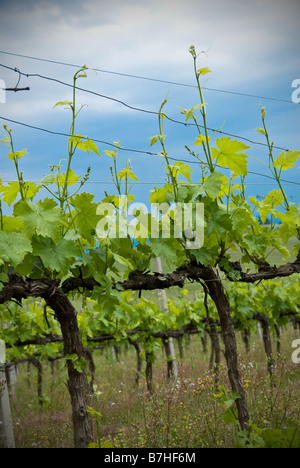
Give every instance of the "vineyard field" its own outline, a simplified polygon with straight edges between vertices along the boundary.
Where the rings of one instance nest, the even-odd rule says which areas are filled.
[[[189,159],[178,160],[168,154],[164,125],[174,121],[164,111],[169,99],[163,100],[156,115],[159,134],[149,137],[148,145],[161,147],[160,157],[165,171],[164,183],[149,190],[150,213],[136,199],[131,190],[138,179],[128,158],[125,163],[118,154],[125,148],[116,140],[109,150],[99,149],[95,140],[77,133],[78,115],[85,108],[77,103],[77,81],[88,78],[89,69],[84,65],[73,76],[72,101],[58,101],[53,108],[66,107],[71,118],[65,164],[49,165],[51,171],[38,182],[24,181],[22,169],[27,150],[15,151],[14,130],[3,124],[4,138],[0,140],[15,171],[16,181],[0,180],[0,330],[1,350],[0,447],[13,446],[6,380],[11,394],[12,417],[17,447],[131,448],[278,447],[300,448],[300,341],[299,337],[300,323],[300,207],[290,200],[284,188],[288,170],[294,170],[300,157],[300,152],[276,147],[269,137],[266,108],[260,105],[261,127],[255,130],[263,137],[268,163],[261,161],[275,187],[265,196],[247,194],[248,163],[253,159],[249,145],[208,125],[203,83],[211,69],[197,66],[199,55],[192,45],[188,50],[192,58],[199,102],[188,110],[180,107],[181,125],[192,125],[195,131],[194,150],[185,144]],[[92,169],[89,165],[84,176],[74,173],[74,160],[83,150],[86,158],[108,158],[111,184],[105,193],[89,193],[86,188]],[[15,365],[19,371],[14,389],[12,383]]]
[[[239,440],[239,426],[224,423],[224,408],[218,397],[223,388],[228,388],[228,382],[225,359],[222,355],[218,386],[216,387],[213,373],[209,371],[209,361],[210,349],[204,352],[200,336],[193,336],[188,343],[184,343],[184,357],[178,360],[179,383],[167,383],[165,358],[163,353],[157,353],[157,358],[154,364],[153,377],[155,388],[155,397],[149,398],[144,377],[135,387],[136,357],[132,347],[127,348],[122,347],[118,360],[113,359],[110,349],[94,351],[96,368],[95,385],[104,392],[101,399],[103,416],[100,420],[100,431],[103,444],[110,441],[114,448],[147,447],[190,447],[194,448],[215,447],[236,447]],[[252,421],[257,427],[272,431],[299,426],[300,388],[300,364],[293,364],[291,358],[291,342],[300,335],[289,326],[285,331],[281,349],[281,357],[276,359],[273,381],[268,378],[267,366],[261,338],[257,334],[251,338],[250,351],[247,355],[242,339],[238,336],[242,379],[252,417]],[[73,447],[73,435],[71,411],[68,393],[65,383],[67,377],[65,367],[62,362],[55,364],[52,375],[49,363],[44,365],[43,388],[44,406],[40,407],[37,395],[37,372],[35,366],[30,366],[29,373],[27,364],[21,364],[15,390],[15,396],[11,403],[16,443],[18,447],[48,448],[53,447],[64,448]],[[276,349],[276,341],[273,336],[272,346]]]

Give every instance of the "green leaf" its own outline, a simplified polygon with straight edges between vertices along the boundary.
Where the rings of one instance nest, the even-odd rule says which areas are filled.
[[[272,207],[276,207],[281,205],[283,201],[283,196],[281,191],[275,189],[273,190],[267,194],[266,198],[262,202],[263,205],[268,205]]]
[[[70,169],[68,173],[68,179],[66,182],[66,175],[65,173],[61,174],[57,173],[56,176],[56,181],[57,185],[62,186],[64,186],[67,181],[67,185],[70,186],[76,184],[81,177],[82,176],[76,176],[75,172],[71,169]]]
[[[97,224],[101,217],[96,214],[98,204],[93,201],[94,195],[84,192],[77,195],[70,201],[71,205],[75,208],[76,212],[74,219],[76,227],[78,228],[82,236],[89,241],[92,241]]]
[[[250,234],[246,234],[248,235],[244,237],[244,241],[247,247],[247,251],[252,255],[256,255],[260,257],[264,257],[266,250],[269,245],[268,239],[263,235],[259,234],[258,235]]]
[[[206,266],[214,264],[215,258],[216,256],[214,252],[209,250],[204,247],[200,247],[202,248],[195,250],[191,249],[190,252],[195,258],[198,264],[200,264],[206,267]]]
[[[195,143],[193,144],[197,146],[202,146],[204,142],[207,143],[210,141],[210,137],[208,137],[208,139],[204,136],[200,134],[196,139]]]
[[[2,186],[0,187],[0,191],[3,195],[2,200],[10,206],[16,199],[18,195],[20,192],[20,187],[19,182],[10,182],[9,181],[8,186]]]
[[[236,140],[233,140],[229,137],[222,137],[221,139],[217,139],[216,142],[218,149],[214,147],[212,149],[212,156],[221,167],[227,167],[233,172],[235,177],[243,175],[247,175],[247,155],[240,152],[250,148],[250,147],[243,143]]]
[[[280,170],[286,170],[295,167],[295,163],[298,159],[300,155],[300,151],[287,151],[286,153],[282,152],[280,154],[274,163],[274,166],[280,168]]]
[[[238,424],[237,409],[235,408],[229,408],[224,411],[223,416],[224,421],[227,425],[234,424]]]
[[[17,151],[12,153],[8,153],[7,158],[8,156],[8,159],[12,160],[16,159],[14,158],[21,159],[27,152],[27,150],[25,149],[21,151]]]
[[[48,237],[55,240],[59,237],[60,230],[64,222],[63,217],[55,201],[48,198],[43,199],[34,204],[32,202],[21,200],[14,206],[14,215],[23,222],[25,231],[28,236],[36,235],[40,235],[44,237]]]
[[[207,195],[214,199],[215,199],[219,196],[221,189],[224,175],[221,173],[217,171],[215,171],[206,178],[202,186]]]
[[[176,266],[180,260],[180,245],[178,240],[173,238],[174,239],[159,239],[151,238],[151,245],[153,252],[156,257],[163,255],[166,259],[169,266],[172,267]]]
[[[167,195],[171,188],[172,188],[172,184],[167,184],[163,187],[157,188],[150,194],[149,201],[152,203],[162,203],[166,201]]]
[[[30,199],[34,198],[39,189],[39,186],[32,182],[25,182],[23,185],[23,190],[25,198]]]
[[[207,225],[205,233],[208,238],[211,234],[216,233],[221,236],[225,235],[227,231],[232,231],[232,221],[229,214],[220,206],[215,203],[213,203],[206,207],[206,212],[208,216],[207,221]]]
[[[193,117],[194,111],[196,110],[200,110],[207,104],[203,103],[205,104],[199,104],[192,107],[188,110],[184,109],[182,109],[182,113],[185,115],[186,121]]]
[[[5,137],[5,138],[0,140],[0,143],[9,143],[10,141],[9,137]]]
[[[116,151],[103,150],[105,154],[106,153],[108,156],[112,157],[115,157],[116,155]]]
[[[124,180],[130,178],[130,179],[138,181],[138,179],[136,175],[132,172],[131,168],[124,168],[123,170],[119,171],[118,176],[118,177],[120,180]]]
[[[31,243],[27,237],[23,233],[9,232],[0,231],[0,252],[5,254],[5,256],[9,259],[12,266],[15,266],[21,262],[24,258],[27,253],[32,251]]]
[[[197,71],[198,75],[205,75],[212,72],[208,67],[203,67],[205,68],[202,68]]]
[[[68,106],[72,107],[73,103],[71,101],[65,100],[66,101],[61,101],[56,103],[53,107],[54,108],[58,106]]]
[[[126,267],[130,267],[132,270],[132,265],[129,260],[115,253],[112,253],[113,257],[117,263],[118,263]]]
[[[193,200],[197,195],[205,193],[202,184],[196,184],[190,183],[188,184],[184,182],[180,181],[178,183],[178,194],[179,198],[182,202],[187,203]]]
[[[72,354],[67,354],[65,357],[66,360],[68,360],[72,361],[75,370],[77,370],[77,372],[82,373],[87,366],[87,362],[85,358],[83,356],[79,358],[80,357],[76,354],[74,353]]]
[[[101,157],[101,155],[97,146],[93,140],[89,139],[86,142],[86,146],[93,152],[99,156]]]
[[[3,225],[3,230],[9,232],[19,232],[24,231],[24,226],[22,222],[18,219],[12,216],[6,216],[4,215],[2,219]]]
[[[63,276],[67,274],[68,270],[74,259],[79,253],[75,243],[75,242],[62,239],[56,244],[51,238],[38,237],[32,240],[33,254],[41,258],[44,266],[54,271],[59,272]]]
[[[101,156],[101,155],[97,146],[94,141],[90,139],[85,139],[87,140],[80,140],[77,145],[77,148],[87,152],[88,154],[90,150],[99,156]]]
[[[156,141],[163,141],[166,137],[166,135],[156,135],[154,136],[149,138],[150,140],[150,146],[152,146],[158,142]]]
[[[235,236],[242,240],[244,234],[250,225],[251,226],[256,226],[258,225],[258,221],[253,215],[250,208],[245,205],[244,207],[240,206],[235,209],[234,210],[232,214],[232,220],[234,231]]]
[[[191,183],[191,173],[195,172],[187,165],[182,162],[178,161],[174,164],[175,171],[177,171]],[[176,178],[176,175],[175,176]]]
[[[49,174],[45,176],[39,181],[38,186],[41,187],[39,186],[45,185],[45,186],[49,184],[51,184],[55,182],[55,177],[52,173],[50,174]]]
[[[0,275],[0,282],[1,283],[5,283],[9,281],[9,278],[7,274],[3,272],[1,272]],[[2,286],[1,284],[0,284],[0,291]]]

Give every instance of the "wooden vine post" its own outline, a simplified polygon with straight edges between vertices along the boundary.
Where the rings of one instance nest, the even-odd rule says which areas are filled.
[[[10,407],[9,397],[5,371],[5,365],[6,361],[5,354],[5,342],[0,339],[0,448],[15,448],[15,443],[13,429]]]
[[[165,344],[166,353],[169,359],[168,364],[168,378],[172,376],[176,381],[178,378],[178,371],[175,351],[173,339],[172,337],[167,338],[169,339],[164,340]],[[158,299],[159,299],[160,306],[166,314],[168,311],[166,291],[163,289],[161,290],[157,290]],[[158,273],[163,273],[162,269],[161,258],[157,257],[155,260],[155,268]]]

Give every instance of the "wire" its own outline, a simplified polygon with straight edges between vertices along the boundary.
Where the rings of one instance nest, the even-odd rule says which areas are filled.
[[[138,111],[146,113],[155,115],[159,115],[158,112],[140,108],[132,106],[118,99],[89,90],[76,86],[75,85],[75,89],[107,99],[118,103],[132,110]],[[22,72],[15,68],[0,64],[0,66],[13,71],[17,72],[22,75],[28,77],[37,77],[51,81],[56,82],[62,85],[73,88],[73,84],[66,83],[58,79],[38,74],[26,74]],[[252,144],[268,147],[267,143],[258,142],[242,136],[222,131],[222,130],[207,127],[208,130],[214,133],[217,133],[239,139],[248,142]],[[198,125],[194,123],[188,123],[176,120],[171,118],[165,114],[164,114],[167,120],[171,121],[171,122],[183,125],[187,127],[192,126],[197,126],[202,128],[206,128],[202,125]],[[274,149],[279,149],[285,151],[289,151],[288,149],[277,146],[273,146]]]
[[[111,181],[86,180],[88,181],[85,181],[85,184],[92,184],[111,185],[115,185],[115,182]],[[134,185],[149,185],[154,186],[161,185],[165,185],[165,182],[152,182],[138,181],[133,184]],[[17,182],[17,179],[5,180],[2,179],[2,183],[6,183],[8,184],[12,182]],[[245,185],[250,186],[261,186],[261,184],[259,183],[248,183]],[[265,183],[264,185],[276,186],[277,185],[274,181],[273,183]],[[31,182],[36,183],[40,183],[40,180],[31,180]],[[72,181],[73,186],[74,185],[78,184],[77,185],[81,183],[80,181],[74,182]]]
[[[198,87],[195,85],[165,80],[142,76],[118,72],[95,68],[92,70],[98,71],[104,73],[131,78],[144,80],[180,86],[194,88]],[[262,96],[245,93],[206,87],[203,87],[203,89],[211,91],[242,96],[246,97],[263,99],[275,101],[279,102],[292,103],[292,101],[280,98],[269,97],[267,96]],[[81,66],[64,62],[54,60],[46,59],[25,55],[7,52],[8,51],[0,51],[0,53],[8,55],[20,57],[32,60],[40,61],[50,63],[77,68],[81,68]]]
[[[58,132],[43,128],[6,118],[7,117],[0,116],[0,119],[36,130],[48,133],[52,135],[56,135],[60,136],[69,137],[69,134],[61,132]],[[123,151],[133,152],[138,153],[144,154],[152,156],[157,156],[162,157],[159,153],[135,149],[120,147],[119,149]],[[185,162],[189,164],[195,164],[199,165],[199,161],[194,161],[168,156],[169,160]],[[98,139],[88,138],[96,143],[101,143],[115,148],[115,144]],[[252,171],[248,171],[248,174],[251,174],[260,176],[274,180],[272,176]],[[281,179],[282,182],[296,185],[300,185],[300,183],[283,179]],[[222,166],[216,165],[216,167],[230,170],[227,168],[222,168]]]

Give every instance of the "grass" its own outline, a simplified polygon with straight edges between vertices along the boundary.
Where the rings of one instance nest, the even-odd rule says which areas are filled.
[[[122,348],[119,361],[114,360],[109,348],[95,351],[94,356],[96,367],[95,384],[102,393],[99,398],[102,416],[99,420],[102,444],[108,441],[116,448],[163,447],[173,448],[236,447],[238,428],[236,424],[226,425],[223,415],[225,408],[220,402],[220,392],[230,393],[225,361],[223,356],[217,384],[214,374],[209,371],[209,351],[204,353],[199,335],[193,337],[185,344],[183,360],[178,358],[179,382],[167,382],[165,355],[158,351],[154,365],[154,379],[155,393],[151,398],[148,394],[145,379],[142,375],[139,384],[135,386],[136,358],[134,350],[130,347]],[[287,328],[283,335],[281,356],[277,358],[272,381],[268,378],[266,358],[263,349],[263,345],[259,336],[252,336],[250,354],[246,354],[242,341],[238,335],[242,381],[247,397],[252,422],[261,428],[285,430],[289,427],[300,427],[299,415],[300,401],[300,365],[293,364],[291,358],[291,343],[297,336],[294,330]],[[32,366],[28,375],[27,364],[20,364],[15,391],[15,396],[11,401],[16,446],[20,448],[62,448],[73,447],[73,437],[70,404],[66,383],[66,370],[62,361],[56,363],[53,374],[48,364],[44,365],[43,382],[44,406],[40,407],[37,396],[37,378],[36,369]],[[276,349],[274,341],[272,349]],[[95,430],[95,442],[97,438]]]

